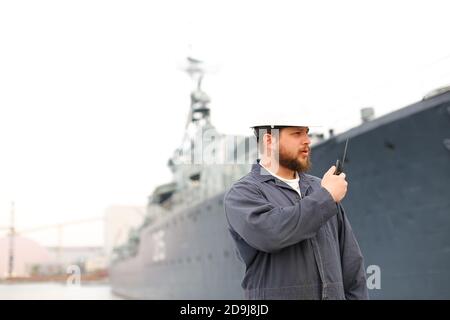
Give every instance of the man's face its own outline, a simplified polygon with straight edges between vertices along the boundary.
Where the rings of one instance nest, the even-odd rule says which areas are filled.
[[[309,129],[308,127],[288,127],[280,130],[279,137],[279,164],[282,166],[294,171],[302,172],[306,172],[311,168],[310,155],[311,154],[310,145],[311,141],[308,135]]]

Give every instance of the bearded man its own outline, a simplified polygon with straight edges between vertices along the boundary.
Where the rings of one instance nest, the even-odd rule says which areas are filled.
[[[224,197],[224,207],[230,234],[235,244],[238,257],[245,265],[245,272],[242,283],[245,299],[368,299],[368,295],[363,256],[349,222],[340,202],[346,195],[348,184],[343,173],[335,175],[336,166],[331,166],[321,179],[305,173],[310,169],[311,143],[308,124],[293,123],[289,120],[281,122],[269,122],[253,126],[257,139],[259,159],[253,164],[251,172],[233,184]]]

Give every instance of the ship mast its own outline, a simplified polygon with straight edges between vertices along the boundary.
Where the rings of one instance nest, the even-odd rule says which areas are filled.
[[[190,95],[191,101],[190,109],[188,117],[186,124],[186,130],[191,123],[196,124],[198,123],[202,125],[209,121],[210,115],[210,110],[208,106],[211,100],[207,94],[201,89],[202,80],[205,74],[205,69],[203,65],[203,61],[189,57],[187,57],[188,66],[183,70],[187,72],[193,81],[195,86]]]
[[[213,128],[210,121],[210,107],[209,109],[210,98],[202,88],[202,81],[206,72],[203,61],[187,56],[187,65],[182,70],[186,72],[191,78],[193,82],[193,87],[190,94],[190,107],[185,127],[185,131],[180,148],[176,149],[173,156],[169,159],[168,164],[169,167],[173,173],[176,171],[177,164],[194,164],[198,158],[195,156],[201,156],[202,148],[196,148],[196,141],[201,138],[205,128],[209,129]],[[184,179],[180,178],[180,183]]]

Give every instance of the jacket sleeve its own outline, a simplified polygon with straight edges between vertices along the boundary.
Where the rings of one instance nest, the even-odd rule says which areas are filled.
[[[224,197],[224,206],[227,219],[232,229],[236,232],[251,246],[261,251],[268,252],[275,252],[308,238],[313,237],[320,227],[330,218],[337,213],[336,204],[328,191],[322,187],[300,200],[295,205],[282,207],[276,206],[269,202],[257,185],[247,182],[237,182]]]
[[[369,299],[366,281],[366,277],[363,257],[359,246],[348,219],[341,204],[338,205],[340,212],[338,217],[340,228],[339,233],[339,237],[341,257],[342,268],[344,288],[346,299],[351,300],[364,300]]]

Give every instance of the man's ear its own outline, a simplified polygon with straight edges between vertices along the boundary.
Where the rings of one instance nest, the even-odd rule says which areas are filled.
[[[265,133],[263,136],[263,143],[264,153],[265,155],[270,157],[272,153],[271,148],[272,148],[273,140],[272,134],[268,133]]]
[[[265,144],[268,144],[266,145],[272,144],[272,135],[268,133],[265,133],[263,137],[263,140]]]

